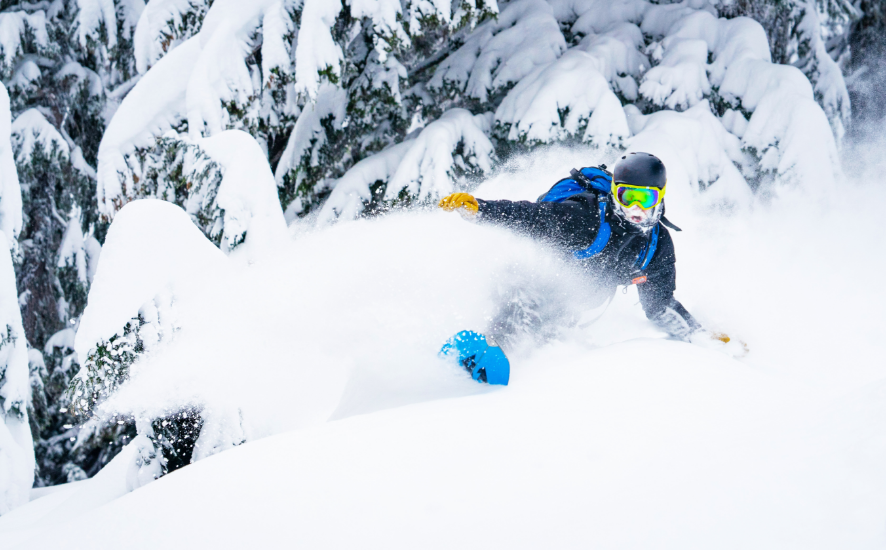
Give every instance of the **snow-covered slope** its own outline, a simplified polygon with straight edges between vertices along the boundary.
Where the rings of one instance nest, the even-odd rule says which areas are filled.
[[[756,369],[686,344],[645,339],[594,350],[575,342],[547,348],[516,365],[513,385],[469,397],[426,403],[342,420],[252,443],[188,467],[56,529],[4,533],[28,548],[418,548],[871,548],[882,541],[882,522],[866,519],[865,512],[883,511],[884,480],[873,464],[851,469],[842,463],[843,454],[828,446],[836,430],[796,431],[788,425],[806,412],[786,383]],[[25,518],[30,508],[57,506],[69,512],[84,490],[65,503],[60,492],[13,513]],[[101,517],[102,528],[97,530],[87,517]]]
[[[100,477],[64,487],[0,518],[0,546],[7,548],[215,548],[267,547],[474,548],[881,548],[885,542],[886,478],[881,466],[886,456],[886,367],[883,363],[886,292],[869,277],[885,267],[878,251],[879,220],[876,205],[886,194],[873,176],[876,167],[844,192],[870,201],[831,201],[829,196],[785,190],[768,204],[723,211],[685,190],[682,204],[668,216],[685,230],[675,235],[679,269],[677,297],[707,326],[747,340],[752,352],[739,361],[717,351],[665,340],[645,321],[634,290],[618,295],[602,318],[540,347],[526,346],[514,355],[511,384],[503,389],[481,386],[434,356],[442,340],[459,328],[482,328],[501,286],[517,284],[534,290],[566,289],[567,306],[578,283],[547,251],[506,231],[473,225],[443,212],[415,212],[313,230],[293,226],[292,241],[249,267],[231,256],[229,269],[204,282],[178,310],[179,332],[133,368],[133,378],[108,401],[108,410],[144,418],[190,403],[215,410],[215,444],[224,448],[224,436],[246,438],[246,444],[201,460],[141,488],[124,452]],[[533,198],[570,166],[611,159],[588,158],[584,152],[561,150],[517,160],[475,192],[482,198]]]

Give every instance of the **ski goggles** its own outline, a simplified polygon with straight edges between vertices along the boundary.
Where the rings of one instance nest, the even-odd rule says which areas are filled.
[[[619,204],[626,208],[631,208],[635,203],[645,210],[653,208],[661,203],[665,194],[665,188],[635,186],[622,183],[612,183],[612,193]]]

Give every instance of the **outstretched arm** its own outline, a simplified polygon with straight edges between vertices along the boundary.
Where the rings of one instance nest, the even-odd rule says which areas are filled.
[[[672,239],[666,229],[661,228],[658,245],[655,256],[647,269],[647,278],[646,282],[639,284],[638,289],[642,305],[647,316],[655,325],[675,338],[685,341],[689,341],[691,336],[704,330],[700,324],[673,295],[676,285],[675,251]]]
[[[595,197],[588,196],[562,202],[496,201],[479,200],[479,219],[485,223],[499,224],[532,237],[557,243],[571,249],[587,247],[595,234],[594,228],[599,227],[600,220]]]
[[[674,247],[668,231],[662,228],[657,252],[647,271],[647,282],[638,285],[641,302],[648,318],[659,328],[677,339],[694,343],[706,347],[723,347],[724,351],[736,357],[744,356],[749,350],[743,342],[731,340],[726,334],[707,331],[686,309],[673,295],[676,285],[676,273]]]
[[[468,217],[482,222],[501,225],[535,238],[544,240],[571,249],[585,248],[592,242],[600,223],[600,216],[596,196],[589,194],[581,194],[560,203],[549,202],[509,201],[505,200],[491,201],[476,199],[468,193],[455,193],[443,198],[438,205],[448,211],[459,211]]]

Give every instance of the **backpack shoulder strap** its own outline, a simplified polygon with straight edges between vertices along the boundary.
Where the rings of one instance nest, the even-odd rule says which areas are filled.
[[[645,271],[655,254],[659,236],[659,226],[656,224],[652,231],[649,239],[640,252],[634,266],[639,271]]]
[[[585,259],[599,254],[605,247],[608,243],[611,235],[611,228],[606,219],[606,215],[607,201],[603,198],[598,200],[599,216],[600,222],[597,234],[594,241],[590,246],[583,250],[573,251],[573,257],[578,260]]]

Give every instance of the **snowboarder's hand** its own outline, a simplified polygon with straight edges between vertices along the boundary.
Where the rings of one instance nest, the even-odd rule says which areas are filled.
[[[447,211],[453,211],[461,208],[472,214],[476,214],[479,209],[479,204],[473,196],[467,193],[453,193],[441,199],[437,206]]]
[[[735,358],[744,357],[749,353],[749,349],[746,343],[736,339],[732,339],[724,333],[718,332],[710,332],[703,330],[697,332],[690,336],[690,342],[699,346],[711,349],[717,349]]]

